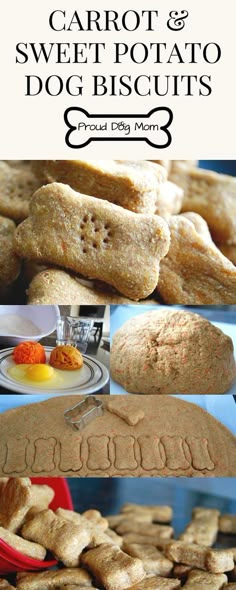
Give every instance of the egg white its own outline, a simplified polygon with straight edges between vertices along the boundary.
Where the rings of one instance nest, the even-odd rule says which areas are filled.
[[[81,373],[81,370],[69,371],[65,371],[53,368],[53,375],[49,379],[41,381],[39,380],[37,381],[29,378],[25,373],[28,368],[33,366],[29,364],[16,364],[9,368],[8,368],[7,372],[10,378],[17,382],[23,383],[28,386],[39,389],[62,389],[74,387],[78,385],[78,378]]]

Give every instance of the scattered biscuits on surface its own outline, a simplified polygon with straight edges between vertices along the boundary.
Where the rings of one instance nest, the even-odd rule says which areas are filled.
[[[81,513],[58,507],[56,513],[46,509],[24,525],[17,535],[0,526],[0,539],[24,555],[38,559],[43,562],[48,547],[60,562],[56,569],[33,572],[21,571],[13,575],[0,578],[0,590],[10,590],[16,588],[20,590],[87,590],[91,588],[95,590],[176,590],[182,587],[191,590],[220,590],[235,587],[235,567],[236,551],[235,547],[222,549],[196,544],[201,540],[211,543],[219,543],[220,537],[214,533],[220,517],[227,517],[233,519],[234,515],[221,515],[219,511],[213,508],[197,507],[193,509],[192,518],[180,537],[188,536],[188,542],[166,538],[158,540],[160,531],[166,529],[168,538],[171,527],[167,524],[173,516],[172,506],[156,505],[144,505],[127,503],[120,507],[121,513],[105,518],[98,509],[92,508]],[[34,489],[31,500],[41,502],[33,508],[40,509],[40,505],[47,504],[53,496],[53,489],[44,484],[40,493],[38,484],[30,484]],[[153,543],[146,543],[142,540],[128,539],[129,536],[140,537],[139,533],[126,533],[125,523],[130,530],[129,518],[132,514],[132,531],[143,529],[145,533],[144,537]],[[31,538],[42,536],[42,545],[24,539],[24,535]],[[151,521],[144,523],[137,519],[146,512],[151,516]],[[120,535],[108,528],[109,521],[112,526],[120,529]],[[155,524],[155,519],[167,521],[165,525]],[[83,536],[86,528],[89,532],[87,539]],[[81,540],[78,546],[78,536]]]

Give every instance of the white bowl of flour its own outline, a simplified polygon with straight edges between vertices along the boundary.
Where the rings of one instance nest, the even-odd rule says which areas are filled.
[[[21,342],[28,340],[35,341],[39,341],[44,337],[52,333],[56,328],[57,319],[60,315],[59,307],[55,305],[8,305],[0,305],[0,345],[7,343],[10,346],[14,346]]]

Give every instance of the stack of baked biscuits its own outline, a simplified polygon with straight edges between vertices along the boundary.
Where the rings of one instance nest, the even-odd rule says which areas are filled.
[[[1,187],[0,208],[0,297],[6,300],[12,292],[16,279],[23,286],[29,303],[85,304],[143,302],[163,302],[169,304],[236,304],[236,178],[201,169],[192,161],[166,161],[74,160],[37,161],[1,161],[0,166],[0,183]]]

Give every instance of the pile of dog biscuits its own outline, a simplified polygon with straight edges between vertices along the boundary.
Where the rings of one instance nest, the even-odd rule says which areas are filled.
[[[104,518],[98,510],[91,509],[81,514],[59,507],[55,512],[48,507],[53,500],[54,492],[48,485],[33,485],[28,478],[11,478],[0,482],[0,538],[25,555],[42,560],[42,569],[39,573],[23,572],[17,573],[11,585],[6,579],[0,578],[0,589],[39,590],[68,590],[96,588],[102,590],[174,590],[182,587],[187,590],[208,588],[213,590],[232,589],[236,587],[236,548],[218,549],[212,547],[217,541],[218,533],[236,535],[236,515],[221,515],[218,510],[201,507],[193,510],[192,519],[178,539],[174,540],[174,530],[171,524],[173,512],[170,506],[150,506],[131,504],[124,504],[119,514],[110,516]],[[43,569],[47,550],[59,561],[57,569]]]

